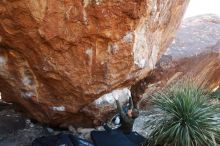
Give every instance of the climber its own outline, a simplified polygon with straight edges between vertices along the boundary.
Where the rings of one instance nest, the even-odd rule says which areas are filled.
[[[127,134],[131,133],[133,128],[134,121],[139,115],[139,111],[135,108],[134,107],[131,95],[129,98],[129,104],[127,106],[123,107],[120,104],[118,100],[118,96],[114,96],[116,102],[118,113],[119,113],[121,118],[120,117],[121,121],[121,128],[124,133]]]
[[[133,103],[132,98],[133,97],[129,96],[129,103],[125,106],[122,107],[119,102],[118,97],[119,96],[115,95],[113,96],[116,102],[118,114],[116,114],[111,122],[117,127],[117,125],[121,125],[119,126],[121,130],[122,130],[124,134],[128,134],[132,132],[132,127],[133,129],[134,120],[139,116],[139,112],[136,108],[135,110]],[[116,132],[112,130],[117,128],[113,128],[107,124],[102,125],[104,126],[105,130],[112,134],[118,132]]]

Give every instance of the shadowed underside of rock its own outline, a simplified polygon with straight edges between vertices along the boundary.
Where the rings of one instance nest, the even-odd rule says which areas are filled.
[[[128,87],[132,84],[148,75],[149,71],[153,69],[157,61],[166,49],[172,39],[179,24],[184,11],[188,3],[188,0],[125,0],[121,1],[115,0],[105,0],[101,1],[87,0],[20,0],[16,1],[12,0],[0,1],[0,90],[5,101],[12,102],[30,116],[42,122],[55,124],[72,123],[84,125],[88,125],[93,123],[94,115],[87,114],[84,108],[103,94],[108,93],[117,88],[124,87]]]

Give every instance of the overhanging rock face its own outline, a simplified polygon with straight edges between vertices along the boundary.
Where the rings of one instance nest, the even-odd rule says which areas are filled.
[[[220,17],[213,15],[203,15],[190,18],[184,20],[173,42],[158,62],[155,69],[152,74],[132,87],[133,94],[137,97],[141,98],[139,102],[140,107],[145,107],[148,101],[148,96],[164,87],[166,87],[175,82],[181,80],[189,80],[194,83],[205,89],[210,91],[219,87],[220,83]]]
[[[94,117],[83,112],[85,107],[102,95],[120,87],[127,87],[148,75],[149,71],[153,69],[160,56],[166,49],[174,36],[188,2],[188,0],[125,0],[121,1],[115,0],[79,0],[75,1],[71,0],[6,0],[0,2],[0,87],[3,99],[14,103],[30,116],[42,122],[55,124],[72,123],[86,125],[92,124]]]

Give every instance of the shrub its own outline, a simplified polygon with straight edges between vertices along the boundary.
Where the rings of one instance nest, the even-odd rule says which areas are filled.
[[[220,87],[219,89],[212,93],[211,96],[215,98],[220,99]]]
[[[148,145],[147,143],[144,145],[153,146],[159,144],[173,146],[215,146],[220,139],[220,127],[219,110],[218,106],[211,103],[208,98],[210,96],[202,90],[190,84],[184,83],[186,84],[176,84],[168,89],[160,92],[153,95],[153,102],[155,106],[160,112],[154,114],[155,119],[147,123],[146,123],[148,128],[151,127],[152,131],[149,136]]]

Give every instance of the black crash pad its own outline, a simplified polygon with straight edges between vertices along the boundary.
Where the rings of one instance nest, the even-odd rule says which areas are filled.
[[[125,136],[129,139],[129,140],[138,145],[139,145],[145,142],[146,139],[142,136],[136,132],[132,132],[131,134]]]
[[[94,146],[93,144],[83,139],[77,137],[70,134],[60,134],[58,135],[50,136],[37,138],[37,139],[33,141],[32,146]]]
[[[138,134],[139,133],[133,132],[128,135],[123,134],[123,132],[119,130],[118,131],[114,131],[114,133],[112,134],[106,131],[92,131],[91,133],[91,137],[95,145],[96,146],[139,146],[140,144],[144,142],[145,138]]]

